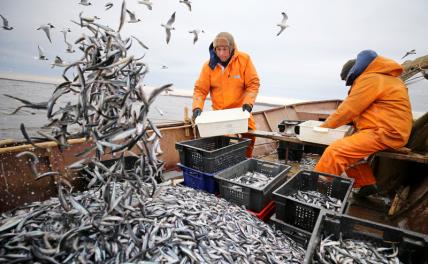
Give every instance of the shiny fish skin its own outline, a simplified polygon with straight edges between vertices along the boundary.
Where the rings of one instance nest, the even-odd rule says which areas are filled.
[[[299,201],[310,204],[313,204],[333,211],[340,212],[342,207],[342,201],[339,199],[325,195],[321,193],[314,191],[300,191],[300,190],[295,193],[289,196]]]
[[[28,209],[36,212],[42,208],[45,213],[28,219],[22,228],[20,237],[12,241],[9,237],[2,237],[0,232],[0,245],[12,246],[16,249],[6,254],[20,254],[28,257],[34,253],[39,254],[42,248],[49,248],[42,246],[34,252],[19,248],[31,248],[35,245],[46,245],[43,241],[43,233],[48,235],[51,246],[63,253],[49,255],[55,262],[62,262],[67,258],[83,260],[89,263],[99,259],[103,262],[111,261],[120,255],[119,262],[143,260],[152,261],[160,260],[179,261],[184,263],[201,262],[247,263],[251,259],[257,259],[266,263],[299,263],[303,258],[305,251],[288,238],[273,231],[269,226],[255,218],[239,207],[217,197],[185,187],[168,187],[161,188],[161,194],[158,198],[143,200],[144,211],[136,210],[132,212],[124,210],[122,215],[103,215],[103,201],[100,197],[100,191],[91,190],[75,195],[73,199],[88,210],[89,215],[76,208],[65,214],[57,198],[52,198],[44,202],[42,207],[35,206]],[[118,195],[122,195],[128,186],[124,183],[116,183]],[[4,221],[13,215],[13,211],[1,216],[0,223],[9,223]],[[12,232],[17,224],[7,228],[4,232]],[[26,209],[15,210],[23,216]],[[137,206],[138,203],[134,196],[132,206]],[[0,259],[6,255],[3,249],[0,253]],[[134,241],[134,246],[129,248],[130,241]],[[74,251],[76,255],[69,257]],[[76,244],[77,249],[71,245]]]
[[[398,256],[398,250],[397,245],[391,244],[391,247],[376,247],[376,245],[370,242],[366,241],[339,238],[339,240],[333,240],[331,235],[330,235],[322,239],[315,252],[313,262],[314,264],[323,263],[321,264],[330,263],[387,263],[385,264],[401,263],[397,256]]]

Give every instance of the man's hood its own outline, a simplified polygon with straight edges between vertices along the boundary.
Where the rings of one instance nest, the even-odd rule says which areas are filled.
[[[362,74],[375,73],[388,75],[396,77],[400,76],[403,71],[402,66],[396,62],[390,59],[377,55],[377,53],[371,50],[364,50],[358,54],[355,64],[351,69],[347,77],[346,82],[346,86],[351,86],[356,79]]]

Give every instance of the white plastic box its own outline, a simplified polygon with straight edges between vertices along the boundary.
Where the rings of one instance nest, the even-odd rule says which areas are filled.
[[[248,120],[250,115],[247,111],[243,111],[242,108],[235,108],[231,109],[201,112],[203,113],[194,120],[197,126],[201,137],[207,137],[223,135],[230,134],[235,134],[248,132]]]
[[[301,141],[316,143],[325,145],[329,145],[335,141],[342,138],[350,133],[352,129],[352,126],[344,125],[335,129],[330,129],[328,128],[318,127],[324,122],[320,121],[310,120],[299,124],[300,129],[298,137]]]

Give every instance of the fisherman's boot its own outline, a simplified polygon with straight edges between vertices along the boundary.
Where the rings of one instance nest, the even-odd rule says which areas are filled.
[[[368,185],[361,187],[359,191],[355,193],[354,192],[354,196],[358,197],[359,198],[367,197],[371,195],[377,194],[378,193],[378,189],[376,184],[371,184],[373,185]]]

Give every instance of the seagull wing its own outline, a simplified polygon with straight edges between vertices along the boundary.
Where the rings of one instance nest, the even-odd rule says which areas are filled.
[[[50,34],[49,26],[44,26],[40,28],[45,32],[45,33],[47,37],[50,42],[51,43],[52,43],[51,39]]]
[[[189,11],[191,11],[191,3],[189,1],[185,1],[184,4],[188,6],[187,7],[189,8]]]
[[[135,13],[127,9],[126,10],[126,11],[129,15],[131,20],[136,20],[136,18]]]
[[[113,7],[113,3],[109,2],[105,4],[105,6],[106,10],[111,9],[109,8]]]
[[[175,21],[175,13],[177,12],[174,12],[171,16],[167,23],[167,25],[171,26]]]
[[[280,25],[280,30],[277,34],[278,37],[283,31],[284,31],[285,27],[281,26]]]
[[[39,58],[45,57],[43,50],[39,45],[38,48]]]
[[[283,18],[281,23],[285,25],[288,19],[288,15],[284,12],[282,12]]]
[[[4,27],[8,27],[8,20],[4,17],[1,15],[0,15],[3,21],[3,25]]]
[[[66,43],[68,47],[67,47],[66,51],[70,53],[73,53],[74,52],[72,44],[71,44],[66,41],[65,43]]]
[[[198,32],[195,30],[193,30],[188,32],[191,33],[194,35],[193,41],[193,45],[194,44],[197,42],[198,38]]]
[[[63,64],[63,60],[58,56],[56,56],[54,62],[54,63],[59,64]]]
[[[171,37],[171,33],[170,29],[167,28],[165,29],[166,33],[166,41],[168,45],[169,42]]]

